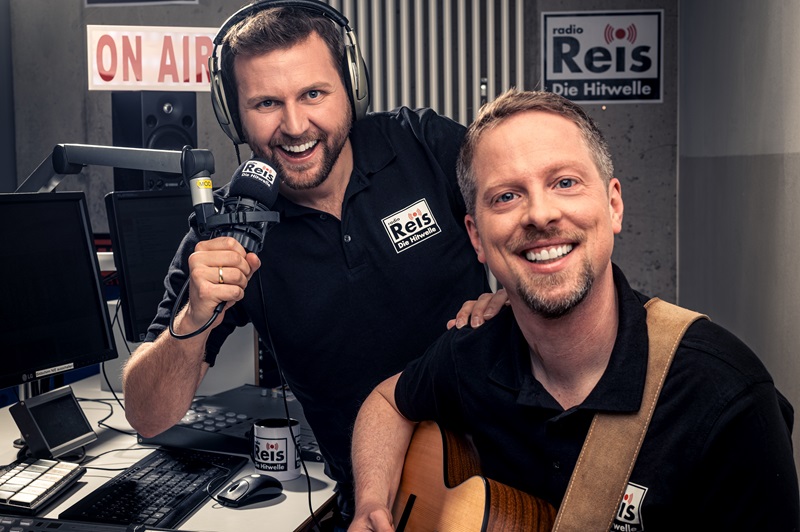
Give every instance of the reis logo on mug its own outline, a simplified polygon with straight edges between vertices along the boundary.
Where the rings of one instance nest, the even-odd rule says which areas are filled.
[[[252,449],[251,457],[257,470],[267,472],[278,480],[285,481],[292,480],[300,476],[300,455],[297,440],[300,432],[299,423],[296,419],[274,418],[270,418],[257,421],[253,424]],[[291,437],[294,433],[294,441]]]

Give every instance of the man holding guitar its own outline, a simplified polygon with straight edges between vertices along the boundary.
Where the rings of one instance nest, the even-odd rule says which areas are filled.
[[[793,412],[754,353],[736,337],[708,319],[694,320],[674,347],[654,409],[642,408],[652,379],[647,370],[661,322],[651,323],[650,299],[630,288],[621,270],[611,262],[614,238],[622,229],[623,202],[607,146],[595,124],[578,105],[552,93],[511,91],[486,106],[469,129],[459,159],[459,181],[467,206],[466,224],[476,253],[507,290],[510,306],[480,329],[449,330],[421,358],[377,387],[362,406],[355,426],[353,452],[357,508],[351,531],[389,531],[414,513],[414,504],[428,495],[419,492],[395,505],[401,478],[414,473],[402,467],[417,421],[434,420],[443,429],[472,436],[484,477],[540,498],[557,509],[566,506],[567,490],[595,414],[615,418],[638,416],[639,410],[652,410],[644,437],[631,463],[619,463],[625,474],[619,500],[608,509],[609,521],[582,522],[582,530],[619,530],[633,532],[671,530],[800,530],[800,499],[790,437]],[[579,465],[591,477],[595,460]],[[601,457],[613,465],[616,455]]]

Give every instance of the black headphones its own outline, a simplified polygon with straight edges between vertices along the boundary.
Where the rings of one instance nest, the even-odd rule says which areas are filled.
[[[212,54],[209,58],[209,71],[211,83],[212,105],[217,119],[224,132],[236,144],[245,144],[241,125],[236,119],[239,113],[232,114],[228,102],[235,102],[236,98],[229,98],[226,91],[234,90],[223,78],[221,67],[221,52],[223,39],[231,27],[253,14],[262,10],[275,7],[292,7],[304,9],[328,18],[343,28],[346,39],[344,63],[345,67],[344,79],[355,118],[360,119],[365,115],[369,104],[369,85],[368,72],[354,33],[350,27],[348,19],[328,4],[315,0],[261,0],[246,6],[235,13],[224,22],[213,41],[214,47]]]

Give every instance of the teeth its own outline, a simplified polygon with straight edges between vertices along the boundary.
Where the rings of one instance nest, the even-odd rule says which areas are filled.
[[[572,251],[573,245],[568,244],[560,246],[535,252],[530,251],[526,253],[526,259],[532,262],[539,262],[556,259],[565,255]]]
[[[315,146],[318,141],[314,140],[300,145],[282,145],[281,147],[286,151],[294,153],[300,153],[309,149]]]

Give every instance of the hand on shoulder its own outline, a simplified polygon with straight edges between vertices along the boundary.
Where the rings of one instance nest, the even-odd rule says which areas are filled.
[[[458,329],[462,328],[468,324],[474,329],[482,325],[488,320],[496,316],[503,307],[509,304],[506,289],[502,288],[497,291],[498,292],[481,294],[477,300],[469,300],[464,303],[454,319],[449,320],[446,327],[451,330],[454,326]]]

